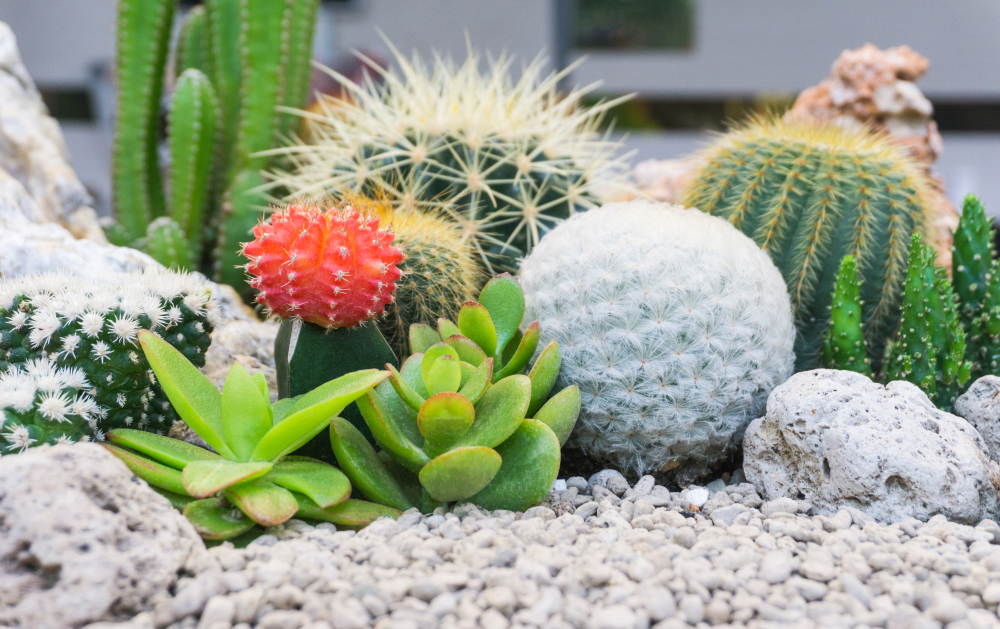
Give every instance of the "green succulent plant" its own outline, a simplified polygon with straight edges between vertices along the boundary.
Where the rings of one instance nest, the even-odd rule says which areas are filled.
[[[398,370],[388,364],[389,378],[357,400],[358,406],[382,453],[377,453],[357,428],[347,421],[336,417],[331,423],[331,441],[338,463],[357,488],[371,500],[403,510],[418,505],[424,513],[448,502],[466,500],[485,508],[523,511],[545,497],[558,473],[561,447],[574,427],[580,408],[579,388],[570,385],[546,401],[558,374],[561,358],[556,341],[544,349],[527,375],[523,373],[539,344],[538,322],[521,331],[518,327],[524,314],[524,297],[518,282],[507,273],[488,281],[477,302],[467,302],[460,310],[457,324],[441,318],[437,332],[425,323],[410,326],[412,354]]]
[[[384,505],[350,499],[352,487],[347,477],[338,468],[314,459],[288,455],[326,428],[332,418],[348,405],[387,378],[389,373],[372,369],[351,373],[329,382],[304,395],[271,404],[263,374],[250,374],[238,363],[233,363],[221,394],[183,355],[153,333],[145,330],[137,335],[145,356],[179,416],[212,447],[213,452],[172,438],[129,429],[117,429],[108,433],[106,447],[139,476],[179,507],[205,539],[220,540],[246,533],[256,525],[275,526],[295,516],[356,528],[382,516],[397,517],[400,511]]]
[[[956,297],[959,303],[959,315],[968,337],[968,345],[966,356],[973,364],[971,380],[975,381],[983,375],[1000,375],[1000,263],[994,259],[994,230],[980,200],[973,195],[966,195],[959,224],[954,234],[953,259],[953,281]]]

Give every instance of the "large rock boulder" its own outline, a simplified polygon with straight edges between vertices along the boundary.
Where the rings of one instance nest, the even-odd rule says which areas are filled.
[[[767,501],[782,497],[810,501],[818,514],[833,515],[842,507],[852,507],[881,522],[895,522],[914,517],[925,521],[938,513],[960,523],[976,524],[984,518],[1000,519],[1000,467],[988,457],[985,441],[966,420],[935,408],[924,393],[910,383],[898,381],[884,387],[859,374],[845,371],[819,370],[798,373],[770,393],[765,416],[752,422],[744,435],[744,473]]]
[[[991,458],[1000,464],[1000,378],[992,375],[988,375],[979,379],[962,395],[957,399],[954,405],[954,413],[965,419],[974,426],[984,439]]]
[[[134,476],[122,462],[98,445],[85,443],[59,446],[44,446],[0,459],[0,624],[37,629],[64,629],[102,620],[124,619],[147,609],[173,586],[190,554],[204,547],[202,541],[188,521],[162,497]]]

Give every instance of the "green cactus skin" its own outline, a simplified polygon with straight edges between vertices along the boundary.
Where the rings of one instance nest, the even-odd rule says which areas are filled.
[[[1000,375],[1000,261],[992,260],[989,271],[986,275],[986,288],[984,298],[980,306],[969,309],[974,312],[969,340],[967,355],[973,362],[972,379],[976,380],[984,375]]]
[[[943,410],[950,412],[956,399],[964,390],[965,384],[969,381],[973,365],[972,361],[966,360],[967,344],[967,334],[961,323],[955,301],[955,295],[944,267],[933,266],[934,279],[929,301],[931,343],[939,348],[934,403]],[[924,247],[932,262],[936,257],[936,252],[930,247]]]
[[[164,215],[165,204],[157,157],[157,126],[165,63],[169,47],[170,34],[176,0],[118,0],[117,55],[118,105],[112,163],[112,184],[115,208],[122,226],[132,241],[142,237],[151,219]]]
[[[822,335],[827,328],[836,272],[843,255],[854,255],[860,273],[865,336],[873,360],[881,358],[883,345],[896,326],[909,237],[913,232],[930,235],[926,177],[909,157],[882,138],[870,134],[777,119],[760,119],[725,136],[705,153],[706,162],[688,190],[683,204],[727,219],[766,250],[786,280],[796,320],[796,371],[814,368],[821,363]]]
[[[143,250],[158,262],[171,269],[184,271],[192,269],[193,265],[190,247],[183,231],[173,219],[166,217],[161,217],[151,222],[146,237],[143,241]]]
[[[293,0],[287,37],[287,58],[283,72],[285,76],[285,87],[281,104],[287,108],[299,110],[303,109],[307,103],[312,67],[312,54],[315,26],[320,0]],[[279,133],[286,136],[295,131],[295,125],[301,120],[295,113],[285,112],[281,114]]]
[[[241,13],[241,0],[205,0],[209,45],[209,56],[212,82],[220,105],[220,135],[218,145],[217,181],[213,188],[221,193],[225,191],[232,174],[232,157],[235,151],[241,108],[241,89],[243,73],[240,48],[240,35],[242,28]]]
[[[855,261],[852,256],[844,256],[836,280],[831,309],[830,326],[824,339],[824,364],[825,368],[854,371],[871,377],[871,371],[862,328],[862,305],[860,299],[860,289]]]
[[[197,366],[203,366],[213,326],[209,309],[210,289],[195,276],[148,268],[145,272],[124,274],[111,285],[91,283],[81,278],[50,274],[21,279],[0,281],[0,373],[47,355],[58,367],[73,367],[82,371],[93,388],[90,393],[101,409],[101,417],[92,436],[99,441],[103,432],[116,427],[129,427],[165,433],[176,419],[176,415],[152,376],[149,365],[135,341],[135,334],[141,329],[149,329],[157,333]]]
[[[247,276],[243,268],[245,261],[241,254],[242,244],[253,239],[253,228],[269,214],[269,207],[266,197],[256,190],[265,183],[258,171],[244,169],[233,181],[224,204],[224,218],[221,222],[214,255],[215,264],[214,273],[217,280],[234,287],[244,300],[249,302],[253,299],[254,291],[246,282]]]
[[[175,76],[180,76],[185,70],[195,69],[207,75],[211,74],[210,68],[208,31],[206,14],[203,6],[194,6],[185,14],[177,42],[174,60],[174,68]]]
[[[994,235],[991,222],[987,216],[980,200],[975,195],[967,195],[964,200],[963,207],[959,223],[955,231],[952,250],[953,274],[953,285],[961,308],[960,315],[966,331],[971,333],[972,323],[979,313],[979,307],[984,301],[992,263],[994,244]]]
[[[170,109],[169,128],[169,144],[171,157],[170,174],[171,187],[170,204],[170,215],[187,236],[189,250],[196,253],[200,251],[204,209],[207,201],[217,135],[218,104],[211,84],[206,76],[197,69],[189,69],[183,73],[177,83]]]

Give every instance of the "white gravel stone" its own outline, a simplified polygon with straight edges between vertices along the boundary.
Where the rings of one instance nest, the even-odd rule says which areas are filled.
[[[696,507],[700,507],[708,501],[710,494],[706,488],[698,488],[690,489],[686,494],[685,498],[688,502],[690,504]]]

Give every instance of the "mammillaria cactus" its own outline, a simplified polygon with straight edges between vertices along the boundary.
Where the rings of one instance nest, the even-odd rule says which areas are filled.
[[[296,516],[332,522],[340,526],[359,527],[381,516],[397,517],[400,512],[384,506],[351,499],[351,484],[340,470],[319,461],[289,454],[325,428],[333,416],[388,376],[387,372],[368,370],[349,374],[327,383],[299,399],[281,401],[272,407],[263,373],[249,374],[239,362],[233,364],[221,392],[173,347],[146,329],[137,335],[144,353],[182,419],[213,448],[213,452],[175,439],[127,429],[110,431],[108,449],[185,513],[202,537],[215,540],[230,538],[248,532],[256,524],[272,527]]]
[[[91,282],[76,276],[52,274],[0,281],[0,372],[46,356],[59,367],[73,367],[82,371],[92,388],[92,394],[100,408],[97,429],[103,432],[116,427],[131,427],[160,432],[166,432],[177,417],[163,394],[137,344],[137,333],[142,329],[152,330],[162,336],[196,366],[203,366],[213,327],[209,287],[196,276],[151,268],[143,271],[123,274],[110,283]]]
[[[570,385],[547,401],[561,363],[557,344],[552,343],[540,355],[528,376],[522,373],[538,345],[538,322],[533,323],[523,332],[518,328],[524,313],[524,296],[516,280],[505,274],[488,281],[477,302],[463,304],[457,324],[442,319],[443,340],[427,325],[412,326],[415,350],[398,371],[389,364],[390,378],[357,402],[383,454],[381,458],[353,425],[337,417],[331,424],[331,440],[339,465],[368,499],[403,510],[418,504],[425,513],[446,502],[466,500],[489,509],[525,510],[546,496],[559,470],[560,448],[572,430],[580,409],[579,388]]]
[[[79,368],[59,367],[47,358],[37,358],[11,367],[0,374],[0,454],[16,453],[33,446],[90,440],[92,435],[99,434],[96,424],[103,412],[89,394],[90,386],[85,375]]]
[[[611,204],[571,218],[550,233],[521,265],[521,280],[527,303],[526,318],[540,321],[542,342],[556,339],[564,352],[557,387],[575,382],[581,389],[582,411],[571,441],[591,456],[618,464],[623,471],[636,474],[654,470],[677,473],[682,480],[702,476],[736,452],[748,422],[762,414],[769,392],[792,374],[794,329],[789,299],[782,277],[768,257],[752,241],[723,220],[692,209],[637,201]]]
[[[726,135],[704,153],[705,165],[696,175],[683,203],[728,220],[768,253],[785,278],[792,303],[798,334],[795,347],[797,371],[814,368],[821,363],[822,335],[827,327],[835,274],[844,255],[853,255],[860,273],[865,338],[875,360],[880,361],[882,348],[896,327],[909,241],[911,233],[930,234],[930,205],[926,175],[903,150],[877,135],[807,122],[759,119]]]
[[[612,156],[618,145],[599,136],[596,129],[605,112],[620,100],[585,108],[580,101],[594,86],[560,94],[556,86],[573,68],[543,78],[544,60],[540,57],[523,69],[516,83],[510,77],[511,58],[505,56],[491,61],[489,74],[481,73],[479,56],[471,52],[465,62],[459,66],[439,56],[430,68],[417,57],[410,61],[392,47],[399,72],[384,69],[363,57],[384,83],[358,83],[329,70],[347,92],[346,98],[323,100],[308,118],[309,142],[271,151],[289,156],[295,169],[273,173],[274,184],[288,191],[288,199],[339,193],[346,189],[368,196],[385,195],[397,210],[409,211],[417,204],[427,203],[441,210],[459,224],[486,264],[510,269],[556,224],[576,212],[598,205],[597,187],[612,188],[624,181],[624,163]]]

